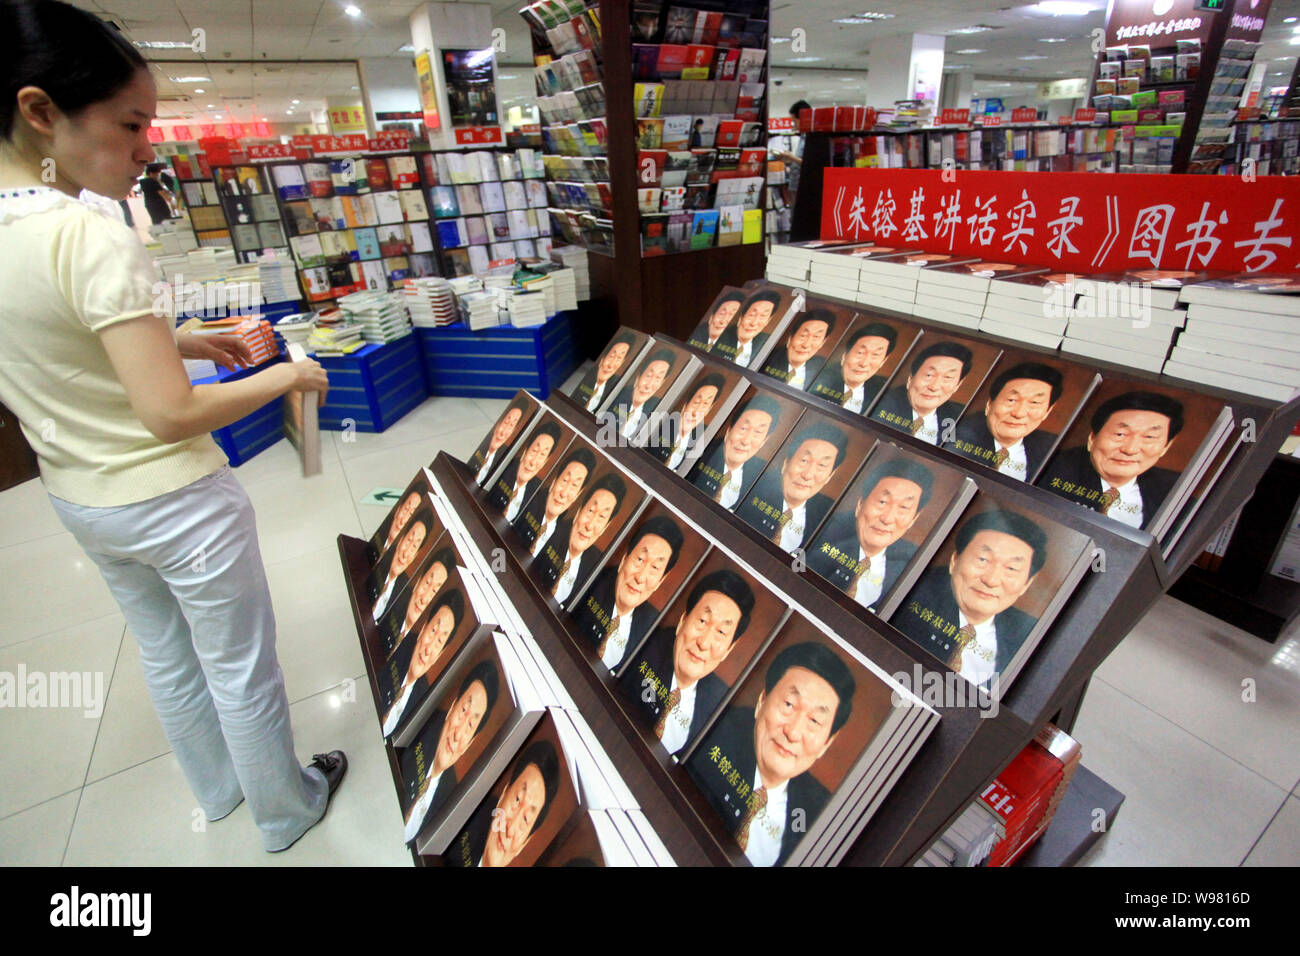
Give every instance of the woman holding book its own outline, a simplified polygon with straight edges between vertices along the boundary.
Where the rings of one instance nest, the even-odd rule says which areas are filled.
[[[42,477],[57,515],[98,567],[138,641],[148,690],[173,750],[208,821],[222,818],[246,798],[268,852],[286,849],[319,820],[347,765],[342,752],[320,755],[305,769],[295,758],[287,697],[275,651],[275,622],[251,505],[210,434],[296,389],[326,392],[328,379],[316,362],[281,363],[237,382],[191,386],[181,358],[209,358],[233,369],[250,361],[247,349],[233,337],[176,335],[172,316],[155,308],[155,268],[134,231],[77,200],[82,189],[115,199],[125,196],[154,155],[146,133],[155,115],[156,88],[146,63],[128,40],[95,16],[54,0],[18,0],[0,6],[0,195],[0,333],[7,346],[0,372],[0,400],[14,411],[40,461]]]

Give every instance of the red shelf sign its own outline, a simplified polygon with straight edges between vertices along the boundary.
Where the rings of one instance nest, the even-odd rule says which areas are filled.
[[[1091,123],[1095,121],[1097,112],[1096,108],[1084,108],[1080,107],[1075,110],[1074,122],[1079,123]]]
[[[294,150],[292,145],[284,144],[274,144],[272,145],[249,145],[246,149],[247,157],[250,161],[263,160],[294,159]]]
[[[1011,122],[1016,123],[1033,122],[1037,120],[1037,110],[1032,107],[1026,107],[1022,108],[1012,109]]]
[[[465,128],[459,128],[454,131],[455,141],[458,145],[468,145],[498,143],[503,143],[502,129],[498,126],[488,127],[473,126]]]
[[[940,125],[968,125],[970,121],[970,111],[968,108],[960,109],[946,108],[941,111],[939,121]]]

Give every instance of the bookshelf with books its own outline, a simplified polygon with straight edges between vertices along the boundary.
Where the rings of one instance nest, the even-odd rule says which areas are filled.
[[[290,255],[290,246],[280,208],[271,185],[267,170],[259,165],[246,164],[235,166],[213,166],[211,189],[204,184],[204,198],[209,198],[215,192],[220,213],[229,227],[230,244],[235,251],[238,262],[251,263],[270,250],[286,260]],[[191,205],[192,220],[195,211]]]
[[[1224,147],[1221,164],[1217,171],[1225,175],[1238,175],[1250,169],[1257,175],[1295,175],[1300,173],[1300,119],[1239,118],[1234,124],[1232,138]]]
[[[596,298],[616,308],[621,323],[640,328],[666,295],[671,306],[662,313],[683,334],[687,316],[697,313],[707,301],[706,289],[762,269],[766,101],[761,98],[767,58],[767,3],[737,1],[704,9],[668,2],[582,4],[572,0],[563,4],[533,4],[520,11],[531,28],[547,155],[548,190],[557,240],[589,247]],[[743,53],[746,84],[740,83]]]

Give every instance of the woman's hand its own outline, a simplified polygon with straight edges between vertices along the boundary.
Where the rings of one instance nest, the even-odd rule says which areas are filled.
[[[253,365],[252,356],[246,344],[239,336],[227,334],[211,334],[199,335],[187,333],[181,333],[176,336],[178,348],[182,357],[189,359],[208,359],[232,371]]]

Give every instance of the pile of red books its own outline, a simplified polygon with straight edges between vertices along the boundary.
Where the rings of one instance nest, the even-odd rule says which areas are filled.
[[[1049,723],[1036,737],[998,776],[981,795],[981,802],[1001,820],[1005,828],[1005,836],[995,843],[988,860],[988,866],[1010,866],[1027,850],[1049,825],[1079,763],[1082,752],[1078,742]]]

